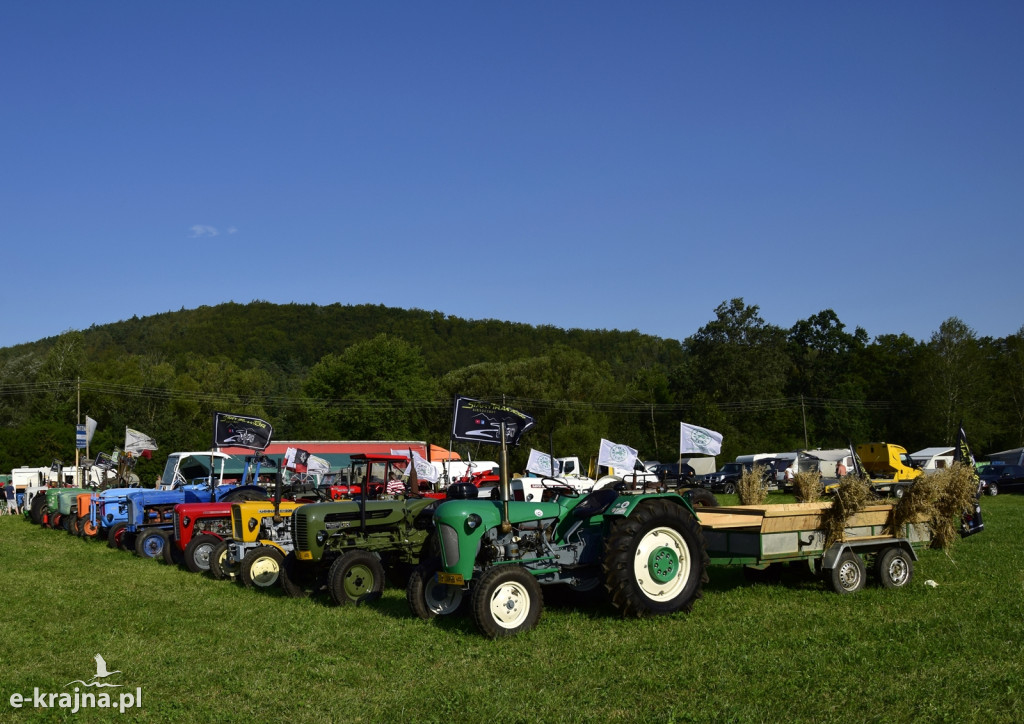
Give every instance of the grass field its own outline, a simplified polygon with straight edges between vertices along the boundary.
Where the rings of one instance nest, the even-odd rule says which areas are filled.
[[[641,620],[620,620],[609,608],[574,608],[549,602],[538,629],[509,641],[482,639],[468,617],[423,623],[409,614],[402,591],[389,589],[379,603],[338,609],[325,600],[297,600],[249,590],[35,526],[20,518],[0,517],[0,690],[0,721],[104,721],[129,717],[137,721],[256,722],[435,721],[439,722],[748,721],[826,722],[1021,721],[1024,702],[1024,495],[983,499],[986,532],[960,541],[950,554],[923,551],[909,588],[891,592],[872,586],[852,596],[841,596],[795,569],[773,584],[748,584],[739,569],[713,567],[702,599],[691,614]],[[142,689],[142,707],[129,712],[33,710],[31,692],[64,692],[68,682],[92,677],[99,652],[126,690]],[[12,709],[8,700],[15,691],[30,696],[24,708]]]

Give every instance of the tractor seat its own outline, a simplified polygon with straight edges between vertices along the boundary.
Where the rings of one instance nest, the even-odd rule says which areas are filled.
[[[573,518],[587,518],[602,513],[616,500],[619,495],[617,491],[611,488],[605,488],[589,493],[572,511]]]

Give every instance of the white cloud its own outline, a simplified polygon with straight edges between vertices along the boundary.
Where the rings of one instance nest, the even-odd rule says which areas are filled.
[[[233,226],[229,226],[226,231],[229,235],[237,233],[238,229]]]
[[[207,225],[193,225],[190,229],[190,238],[209,237],[215,237],[219,235],[219,230],[215,227]]]

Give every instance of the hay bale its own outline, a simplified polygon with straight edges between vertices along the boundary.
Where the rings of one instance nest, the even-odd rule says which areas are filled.
[[[939,482],[940,474],[919,477],[906,489],[903,496],[895,502],[887,529],[889,534],[902,537],[905,533],[907,523],[916,523],[922,520],[931,520],[936,514],[937,482]]]
[[[848,519],[863,509],[872,498],[873,494],[870,483],[867,478],[863,478],[855,475],[847,475],[842,478],[833,493],[832,505],[822,511],[822,525],[825,531],[825,541],[824,546],[826,550],[835,543],[843,539]]]
[[[764,479],[767,468],[762,465],[755,465],[749,470],[744,470],[737,485],[737,491],[741,505],[759,505],[766,502],[768,491]]]
[[[793,479],[794,494],[798,502],[802,502],[809,503],[818,501],[821,497],[823,490],[820,471],[809,471],[807,472],[800,472],[795,475]]]

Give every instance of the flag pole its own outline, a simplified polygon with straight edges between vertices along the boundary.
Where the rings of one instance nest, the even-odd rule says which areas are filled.
[[[506,534],[511,532],[511,526],[509,512],[510,487],[509,482],[506,431],[506,424],[503,420],[500,424],[501,446],[501,464],[500,487],[502,506],[502,511],[501,532]]]

